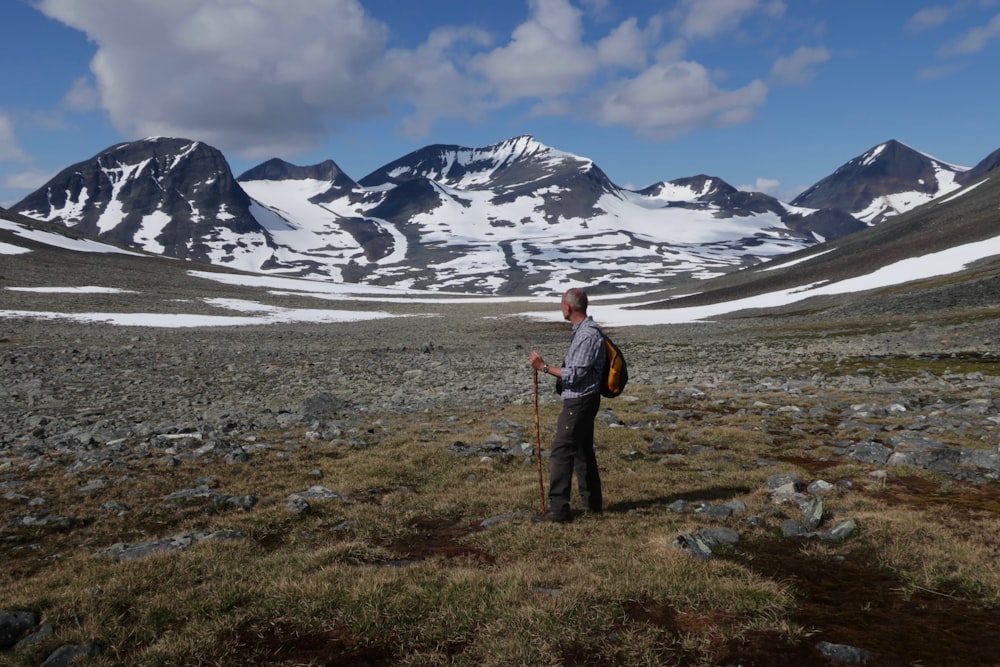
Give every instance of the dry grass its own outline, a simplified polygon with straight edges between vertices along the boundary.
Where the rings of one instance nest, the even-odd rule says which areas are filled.
[[[1000,514],[984,499],[979,509],[965,496],[963,509],[913,501],[902,482],[875,483],[864,466],[822,462],[823,435],[787,434],[793,417],[763,420],[739,409],[766,397],[715,396],[709,404],[693,404],[700,417],[666,423],[648,416],[667,406],[661,393],[635,386],[627,397],[607,403],[629,427],[598,427],[607,512],[565,525],[535,525],[517,518],[483,531],[481,520],[510,512],[534,513],[539,505],[536,461],[522,457],[460,457],[447,449],[453,442],[481,443],[499,420],[522,424],[525,440],[534,440],[532,408],[515,406],[475,413],[384,415],[372,420],[374,446],[349,448],[308,441],[305,432],[263,434],[261,448],[250,463],[190,462],[171,468],[155,457],[73,475],[61,467],[7,470],[31,482],[18,492],[41,497],[78,521],[74,529],[6,528],[0,546],[6,574],[0,575],[0,609],[32,609],[58,630],[55,639],[1,657],[14,665],[36,665],[59,644],[92,642],[103,646],[98,665],[390,664],[413,665],[659,664],[709,665],[766,654],[807,661],[815,641],[842,637],[811,607],[810,580],[838,571],[840,561],[894,582],[883,594],[901,602],[930,598],[983,614],[1000,603]],[[764,481],[775,472],[794,471],[812,480],[811,463],[828,481],[855,480],[854,490],[840,490],[826,501],[837,518],[853,517],[862,529],[843,543],[781,539],[779,521],[796,510],[771,507]],[[187,550],[120,563],[94,554],[109,545],[216,529],[245,531],[248,539],[200,544]],[[676,547],[676,536],[719,524],[739,529],[742,541],[705,562]],[[201,502],[166,503],[162,496],[203,482],[208,475],[213,489],[231,495],[257,494],[263,500],[249,512]],[[664,505],[678,499],[712,504],[738,498],[748,505],[747,514],[726,519],[670,512]],[[316,501],[308,515],[297,516],[284,507],[287,496],[319,482],[351,499]],[[847,590],[843,602],[864,627],[864,606],[876,604]],[[675,457],[649,453],[651,442],[666,436],[681,449]],[[542,405],[542,440],[547,445],[558,406]],[[919,479],[946,494],[974,492],[925,475]],[[0,520],[5,525],[25,507],[4,501]],[[80,485],[99,475],[106,485],[81,496]],[[104,508],[112,500],[131,507],[121,516]],[[955,607],[941,608],[940,624],[952,622]]]

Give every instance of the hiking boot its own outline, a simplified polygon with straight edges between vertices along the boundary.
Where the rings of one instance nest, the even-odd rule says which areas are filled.
[[[548,511],[543,514],[534,516],[532,519],[532,523],[567,523],[572,521],[572,515],[568,512],[558,512]]]

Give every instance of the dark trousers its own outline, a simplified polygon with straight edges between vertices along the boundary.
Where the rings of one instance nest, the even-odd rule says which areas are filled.
[[[570,513],[571,484],[574,470],[583,506],[590,511],[598,512],[602,510],[603,498],[594,445],[594,422],[600,406],[601,395],[597,393],[590,396],[580,398],[564,399],[549,459],[550,475],[549,511],[555,513]]]

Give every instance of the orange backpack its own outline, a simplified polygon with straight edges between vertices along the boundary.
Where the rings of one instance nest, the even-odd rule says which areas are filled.
[[[610,398],[620,395],[626,386],[628,379],[628,371],[626,361],[619,347],[606,335],[602,334],[606,351],[606,358],[602,376],[601,391],[602,396]]]

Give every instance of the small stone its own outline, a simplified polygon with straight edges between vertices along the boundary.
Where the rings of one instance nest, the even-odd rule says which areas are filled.
[[[863,462],[872,463],[879,465],[884,465],[892,454],[892,450],[879,443],[869,440],[865,440],[849,448],[850,455],[856,460]]]
[[[803,494],[796,490],[796,485],[791,482],[772,490],[771,495],[772,500],[775,504],[790,503],[788,502],[800,503],[809,500]]]
[[[840,541],[846,539],[856,531],[857,525],[853,519],[849,519],[839,523],[826,533],[821,535],[822,538],[833,541]]]
[[[748,508],[746,504],[742,501],[734,499],[723,503],[723,506],[729,508],[733,514],[742,514],[746,512]]]
[[[697,536],[701,538],[709,547],[720,545],[734,545],[738,543],[740,539],[740,535],[738,531],[727,527],[718,527],[720,528],[703,529],[697,532]]]
[[[809,493],[817,495],[829,492],[835,488],[833,485],[823,480],[817,480],[809,484],[807,490]]]
[[[815,530],[822,523],[823,517],[823,503],[821,498],[812,498],[806,505],[803,512],[803,525],[809,530]]]
[[[709,505],[701,509],[699,513],[722,519],[730,517],[733,513],[733,508],[723,505]]]
[[[296,496],[292,495],[286,502],[286,508],[295,514],[301,516],[309,513],[311,509],[309,502],[300,496]]]
[[[54,635],[54,627],[47,623],[42,625],[34,632],[25,637],[16,644],[14,648],[17,650],[45,641]]]
[[[687,513],[689,506],[689,502],[682,499],[680,499],[666,505],[666,508],[671,511],[677,513]]]
[[[686,534],[682,534],[675,539],[674,544],[683,550],[696,557],[702,560],[709,560],[713,556],[710,546],[700,537],[696,535]]]
[[[834,660],[850,664],[864,664],[874,656],[870,651],[852,646],[841,644],[835,644],[823,641],[816,644],[816,649],[826,657]]]
[[[790,486],[792,491],[798,491],[804,488],[804,482],[800,476],[792,473],[780,473],[768,477],[767,482],[768,489],[774,491]]]

